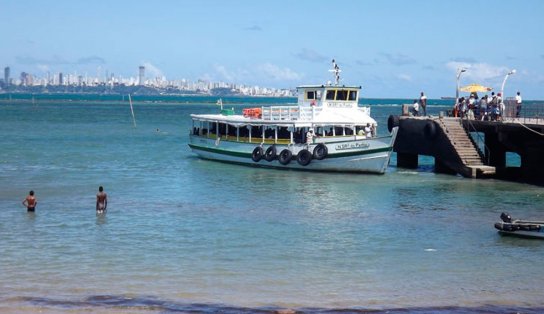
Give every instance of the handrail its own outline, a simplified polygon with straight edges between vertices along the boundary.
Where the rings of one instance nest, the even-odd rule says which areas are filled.
[[[486,157],[487,159],[485,163],[487,165],[489,165],[490,154],[490,150],[486,144],[485,143],[485,139],[481,137],[481,136],[472,123],[470,119],[466,116],[462,119],[464,119],[468,122],[469,128],[469,137],[474,141],[473,137],[470,133],[470,128],[472,128],[473,132],[475,132],[477,137],[476,146],[481,156],[483,154],[482,153],[480,149],[479,142],[481,141],[484,147],[484,161]]]

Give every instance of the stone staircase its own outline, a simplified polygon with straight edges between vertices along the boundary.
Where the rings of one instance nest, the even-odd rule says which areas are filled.
[[[495,167],[485,165],[483,161],[483,157],[467,131],[463,127],[458,118],[447,118],[445,117],[435,120],[443,130],[459,157],[463,164],[467,169],[468,174],[472,177],[491,175],[495,174]]]

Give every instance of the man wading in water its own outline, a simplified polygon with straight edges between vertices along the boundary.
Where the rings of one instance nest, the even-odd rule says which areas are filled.
[[[27,207],[27,211],[30,212],[34,212],[37,204],[37,200],[34,195],[34,191],[32,189],[29,193],[29,195],[23,200],[22,204]]]
[[[96,210],[97,214],[101,214],[106,212],[107,206],[107,194],[103,191],[103,187],[101,185],[99,188],[99,191],[96,196],[97,197],[96,204]]]

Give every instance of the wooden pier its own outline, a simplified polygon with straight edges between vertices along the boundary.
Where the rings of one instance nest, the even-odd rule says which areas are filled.
[[[435,171],[442,173],[459,174],[468,178],[493,178],[520,181],[544,186],[544,119],[521,119],[509,118],[502,121],[482,121],[440,116],[432,117],[389,116],[388,127],[399,126],[399,132],[393,149],[397,154],[397,166],[407,168],[417,168],[419,155],[433,156],[435,160]],[[506,167],[506,152],[513,152],[520,156],[521,163],[519,167]]]

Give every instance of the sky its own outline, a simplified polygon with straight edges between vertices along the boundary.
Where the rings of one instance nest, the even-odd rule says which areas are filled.
[[[463,67],[468,70],[459,77],[460,86],[478,82],[499,91],[506,74],[514,68],[516,73],[508,77],[504,93],[511,98],[519,90],[524,99],[544,99],[544,0],[509,1],[455,0],[368,1],[364,0],[261,0],[174,0],[146,1],[102,0],[84,1],[62,0],[0,0],[0,67],[10,66],[12,77],[18,77],[22,71],[44,78],[47,72],[96,76],[111,73],[125,77],[137,76],[140,64],[146,66],[146,77],[164,76],[168,79],[207,80],[280,88],[291,88],[306,84],[322,84],[334,79],[330,72],[332,59],[336,60],[341,69],[341,84],[363,86],[362,98],[416,98],[422,90],[431,99],[455,95],[457,69]]]

